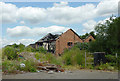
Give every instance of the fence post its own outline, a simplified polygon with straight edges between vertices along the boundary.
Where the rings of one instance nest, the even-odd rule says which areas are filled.
[[[85,69],[86,67],[86,50],[85,52]]]
[[[116,59],[117,57],[117,52],[116,54]]]
[[[116,52],[116,57],[117,61],[116,59],[116,66],[118,62],[117,54]]]

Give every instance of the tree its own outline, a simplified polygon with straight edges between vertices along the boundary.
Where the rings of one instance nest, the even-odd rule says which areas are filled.
[[[105,20],[107,21],[103,24],[99,23],[95,28],[96,34],[96,41],[91,43],[90,46],[90,50],[95,51],[104,51],[110,54],[114,54],[120,52],[120,17],[114,18],[112,15],[109,20]],[[92,49],[95,47],[98,47],[96,49]]]
[[[90,35],[92,35],[95,39],[96,37],[95,33],[96,32],[92,31],[89,33],[84,34],[86,35],[81,35],[80,38],[84,39],[88,37]]]
[[[84,39],[88,36],[90,35],[87,33],[84,35],[79,36],[83,39]]]
[[[95,32],[93,31],[92,31],[88,34],[91,35],[95,38],[96,38]]]

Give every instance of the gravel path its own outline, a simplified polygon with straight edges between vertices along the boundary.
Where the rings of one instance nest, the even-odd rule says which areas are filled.
[[[93,70],[94,71],[88,70],[77,70],[75,71],[70,72],[68,71],[61,73],[62,72],[58,73],[54,72],[53,74],[49,74],[44,72],[34,73],[27,73],[23,74],[9,75],[3,75],[2,78],[5,79],[118,79],[118,72],[105,72]]]

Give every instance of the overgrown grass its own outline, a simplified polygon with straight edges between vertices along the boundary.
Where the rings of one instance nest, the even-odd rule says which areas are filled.
[[[19,71],[32,72],[36,72],[37,69],[36,64],[37,62],[32,61],[34,60],[23,60],[19,61],[15,60],[4,60],[2,63],[2,71],[5,72],[10,73],[14,73],[15,71]],[[20,67],[20,64],[23,63],[25,64],[25,67]]]
[[[118,68],[110,65],[112,64],[107,63],[105,64],[101,64],[100,66],[96,66],[95,69],[100,70],[105,70],[114,71]]]
[[[26,60],[22,59],[21,60],[16,58],[15,56],[16,59],[10,59],[8,58],[9,54],[12,55],[14,57],[12,54],[17,53],[12,49],[14,48],[8,48],[4,49],[1,55],[3,54],[3,61],[2,63],[3,67],[2,71],[5,72],[10,73],[14,73],[16,70],[28,72],[36,72],[37,68],[36,65],[38,64],[38,60],[40,60],[40,62],[48,61],[51,64],[61,65],[61,67],[66,69],[66,70],[83,69],[85,68],[85,50],[81,50],[76,46],[72,47],[69,51],[69,49],[66,49],[63,54],[59,57],[57,57],[53,54],[52,53],[48,53],[42,48],[37,49],[37,51],[33,48],[29,47],[25,48],[24,51],[25,55],[24,53],[23,57],[24,55],[29,57],[30,55],[31,57],[30,53],[32,53],[34,57],[32,58],[27,58]],[[114,63],[115,59],[114,58],[113,62],[108,63],[104,64],[102,64],[99,66],[94,67],[94,66],[90,64],[86,66],[86,69],[91,69],[104,70],[108,70],[112,71],[116,69],[117,69],[117,68]],[[93,58],[93,55],[88,54],[88,51],[86,51],[87,56],[88,57],[86,58],[91,57]],[[87,62],[93,62],[94,59],[88,59],[87,58]],[[25,64],[25,67],[20,67],[20,64],[23,63]],[[111,57],[108,56],[108,58],[109,60],[113,59],[111,55]],[[32,59],[35,58],[36,58],[36,60]],[[9,57],[13,58],[11,56]]]
[[[53,54],[49,53],[45,53],[47,54],[37,52],[35,55],[35,57],[36,59],[42,61],[40,62],[44,61],[48,61],[50,63],[58,65],[62,65],[62,58],[61,57],[57,57]]]
[[[70,49],[72,50],[67,50],[63,53],[62,58],[64,62],[65,65],[84,65],[85,56],[84,55],[84,51],[79,49],[80,48],[74,47],[72,48]]]
[[[17,52],[19,51],[17,49],[13,47],[8,46],[2,49],[2,55],[4,59],[4,56],[7,56],[7,59],[11,60],[12,58],[12,60],[17,58],[18,56]]]

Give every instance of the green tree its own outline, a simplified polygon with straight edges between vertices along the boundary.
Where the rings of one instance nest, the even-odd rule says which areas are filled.
[[[92,31],[88,34],[91,35],[95,38],[96,38],[95,32],[93,31]]]
[[[17,58],[18,56],[17,52],[18,52],[15,48],[8,46],[4,48],[3,51],[3,56],[6,55],[7,57],[7,59],[12,60]]]
[[[18,47],[21,53],[24,49],[25,47],[25,45],[24,44],[20,43]]]
[[[106,53],[113,54],[120,52],[120,17],[114,18],[115,17],[110,17],[110,19],[109,20],[105,20],[107,21],[103,24],[100,23],[95,27],[96,35],[97,33],[96,37],[96,41],[91,43],[90,42],[89,48],[91,52],[91,50],[94,51],[105,51]],[[96,47],[98,48],[95,48]]]

